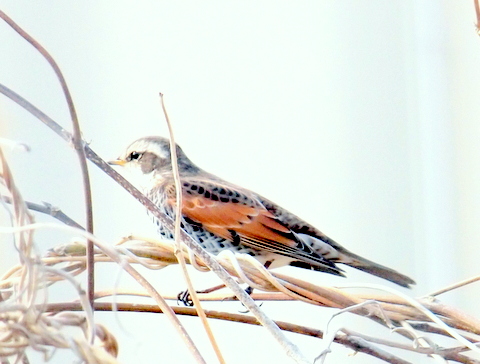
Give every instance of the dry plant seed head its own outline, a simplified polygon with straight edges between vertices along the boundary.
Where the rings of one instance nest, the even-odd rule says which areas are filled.
[[[182,188],[182,209],[181,224],[183,229],[206,250],[213,254],[226,250],[249,254],[271,268],[288,265],[344,276],[343,270],[337,264],[344,264],[391,281],[406,288],[415,283],[412,279],[394,270],[363,258],[351,252],[308,223],[271,201],[251,191],[226,181],[197,167],[177,145],[178,165]],[[144,137],[133,142],[118,159],[109,163],[124,167],[137,186],[168,216],[175,218],[176,199],[169,140],[162,137]],[[165,237],[172,238],[171,232],[157,222],[160,234]]]

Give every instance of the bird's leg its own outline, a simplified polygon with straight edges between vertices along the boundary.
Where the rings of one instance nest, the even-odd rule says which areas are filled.
[[[193,306],[193,302],[189,293],[188,290],[187,290],[180,292],[177,296],[177,303],[180,302],[182,303],[186,306]],[[196,291],[196,293],[203,294],[205,294],[213,292],[226,287],[225,284],[221,284],[204,290],[198,291]]]
[[[180,292],[177,296],[177,303],[181,302],[182,303],[186,306],[190,306],[191,307],[194,305],[189,292],[187,290]],[[196,291],[196,293],[203,294],[214,292],[218,290],[226,287],[225,284],[221,284],[204,290],[198,291]],[[254,288],[250,286],[248,286],[245,290],[245,292],[250,296],[253,292]],[[264,266],[267,270],[272,263],[272,261],[267,261],[264,265]]]
[[[250,286],[248,286],[245,291],[250,297],[253,292],[254,288]],[[266,261],[264,265],[265,269],[269,269],[268,268],[272,263],[274,261]],[[247,310],[243,311],[239,311],[240,313],[245,314],[249,312],[248,308]],[[263,305],[263,302],[259,304],[259,307]],[[244,307],[246,306],[242,303],[242,304]]]

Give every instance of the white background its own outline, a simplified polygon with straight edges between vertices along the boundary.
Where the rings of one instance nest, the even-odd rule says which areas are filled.
[[[480,38],[475,34],[473,1],[328,1],[314,2],[261,1],[232,2],[218,1],[71,2],[57,1],[0,1],[0,7],[51,52],[63,71],[75,101],[84,137],[95,151],[108,160],[116,157],[128,143],[141,136],[167,134],[157,92],[163,92],[178,142],[194,162],[212,173],[261,193],[304,218],[353,251],[412,276],[419,283],[409,295],[422,295],[478,273],[480,222],[480,134],[478,88],[480,81]],[[84,225],[81,188],[77,157],[65,142],[8,99],[0,95],[0,127],[2,137],[29,143],[32,153],[5,150],[24,198],[33,202],[49,201]],[[67,108],[53,72],[39,54],[4,23],[0,23],[0,82],[15,90],[66,128],[71,129]],[[96,319],[110,326],[120,341],[120,362],[191,362],[190,356],[162,316],[147,314],[99,314]],[[110,243],[129,233],[156,236],[143,208],[92,165],[96,234]],[[228,363],[272,361],[278,363],[290,362],[263,329],[213,322]],[[288,320],[323,329],[330,315],[298,303],[262,305],[271,318]],[[349,280],[285,267],[283,271],[320,284],[345,284],[352,282],[389,283],[349,269]],[[160,291],[174,293],[185,288],[176,266],[156,272],[145,272]],[[475,315],[479,290],[477,284],[440,298]],[[321,340],[288,335],[310,359],[323,349]],[[362,355],[353,357],[336,345],[330,362],[374,363],[379,361]],[[43,231],[36,236],[41,252],[72,236]],[[185,319],[209,362],[215,361],[197,320]],[[97,278],[102,289],[116,284],[118,270],[111,265],[98,268]],[[16,259],[10,238],[2,237],[1,271],[8,269]],[[349,318],[342,323],[358,331],[366,330],[365,321]],[[53,294],[52,300],[72,299],[74,292],[67,287]],[[198,288],[208,287],[213,278],[208,274],[195,275]],[[241,310],[241,306],[227,303],[206,308]],[[119,285],[136,287],[124,274]],[[373,333],[389,332],[374,326]],[[48,217],[38,216],[37,221],[51,221]],[[60,355],[51,362],[63,362]],[[0,218],[8,223],[6,212]]]

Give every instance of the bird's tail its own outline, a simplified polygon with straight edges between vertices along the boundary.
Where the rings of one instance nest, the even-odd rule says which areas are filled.
[[[352,262],[346,263],[345,264],[360,270],[371,274],[390,281],[404,287],[410,288],[410,286],[415,284],[415,281],[409,277],[405,275],[400,273],[395,270],[384,266],[355,255],[352,252]]]
[[[341,263],[390,281],[404,287],[410,288],[410,286],[415,284],[415,281],[409,277],[398,272],[392,269],[376,263],[355,254],[346,249],[331,239],[326,236],[323,236],[318,238],[304,234],[298,234],[298,236],[318,254],[328,261],[334,262],[336,264]],[[317,270],[316,266],[312,268]]]

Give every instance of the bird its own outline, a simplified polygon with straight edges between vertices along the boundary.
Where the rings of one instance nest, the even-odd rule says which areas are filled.
[[[216,255],[224,250],[248,254],[260,261],[265,267],[271,269],[287,265],[327,273],[338,276],[345,276],[345,271],[339,265],[349,266],[408,288],[416,283],[413,279],[392,269],[364,258],[348,250],[313,226],[274,202],[250,190],[224,180],[200,168],[189,159],[180,146],[176,145],[177,163],[182,191],[181,226],[198,244],[211,254]],[[176,191],[172,166],[172,159],[169,139],[158,136],[141,137],[129,145],[117,159],[109,162],[112,165],[123,167],[136,186],[169,217],[175,220]],[[169,239],[173,239],[173,234],[155,219],[160,235]]]

